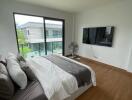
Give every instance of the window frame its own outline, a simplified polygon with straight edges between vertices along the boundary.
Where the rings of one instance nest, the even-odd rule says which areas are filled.
[[[49,20],[62,21],[63,24],[62,29],[62,55],[65,55],[65,19],[56,18],[43,16],[35,15],[31,14],[27,14],[23,13],[13,12],[13,16],[15,31],[16,36],[17,48],[19,53],[20,53],[18,40],[17,37],[18,39],[17,32],[17,31],[15,19],[15,14],[26,15],[28,16],[41,17],[43,18],[44,26],[44,35],[45,45],[45,49],[46,53],[45,53],[47,56],[47,48],[46,35],[46,29],[45,20]]]

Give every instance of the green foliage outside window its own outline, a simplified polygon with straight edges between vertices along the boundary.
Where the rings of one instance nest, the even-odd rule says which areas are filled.
[[[17,35],[19,46],[20,54],[22,54],[25,58],[27,54],[28,53],[32,51],[32,49],[27,46],[27,42],[28,43],[25,38],[24,33],[22,30],[18,29],[17,30]]]

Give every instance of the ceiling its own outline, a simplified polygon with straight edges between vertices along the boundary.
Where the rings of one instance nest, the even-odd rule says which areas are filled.
[[[87,7],[87,9],[91,9],[96,7],[108,4],[116,1],[121,1],[119,0],[17,0],[15,1],[19,1],[32,4],[38,5],[46,7],[55,9],[69,12],[80,12],[86,9]]]

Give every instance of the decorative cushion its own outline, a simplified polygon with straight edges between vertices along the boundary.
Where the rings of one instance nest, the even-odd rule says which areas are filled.
[[[8,75],[7,69],[6,68],[4,64],[0,63],[0,73],[3,74]]]
[[[27,77],[25,73],[20,67],[19,63],[17,61],[17,57],[13,54],[9,53],[11,54],[8,54],[7,61],[7,68],[10,75],[13,81],[22,89],[24,89],[27,85]]]
[[[21,61],[19,63],[22,69],[26,74],[29,80],[32,81],[37,79],[35,75],[30,67],[29,63],[28,65],[27,62]]]
[[[14,94],[14,86],[11,79],[10,78],[10,77],[6,68],[1,62],[0,65],[0,100],[3,99],[1,100],[6,99],[10,99]]]
[[[17,55],[17,59],[19,63],[22,70],[26,73],[27,77],[29,80],[30,81],[36,80],[37,79],[35,75],[30,67],[30,66],[26,61],[24,57],[19,54]]]
[[[17,60],[20,62],[21,61],[27,62],[26,61],[22,55],[18,54],[17,56]]]
[[[5,58],[1,55],[0,56],[0,63],[4,64],[6,67],[6,62]]]

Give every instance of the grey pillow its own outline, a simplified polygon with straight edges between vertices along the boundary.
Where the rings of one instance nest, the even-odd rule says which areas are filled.
[[[30,65],[28,65],[26,61],[20,61],[19,63],[23,71],[26,73],[27,77],[30,81],[37,80],[36,76],[35,75],[30,67]]]
[[[30,66],[26,61],[24,57],[22,55],[18,54],[17,57],[17,59],[20,65],[22,70],[26,73],[27,77],[30,81],[36,80],[37,79],[35,75],[30,67]]]
[[[3,99],[10,99],[14,94],[14,86],[12,80],[11,80],[7,70],[5,66],[1,63],[0,64],[0,100]]]

